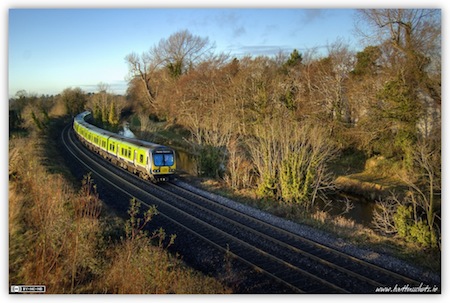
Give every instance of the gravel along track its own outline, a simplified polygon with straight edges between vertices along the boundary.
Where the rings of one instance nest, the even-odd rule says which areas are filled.
[[[227,198],[202,190],[187,183],[177,180],[174,184],[179,187],[204,197],[219,204],[235,210],[281,229],[297,235],[302,238],[310,240],[313,242],[343,253],[356,259],[361,260],[408,278],[404,284],[397,284],[399,287],[403,285],[408,285],[412,287],[415,283],[423,284],[424,287],[429,286],[431,287],[438,286],[440,293],[441,277],[437,274],[427,271],[391,256],[363,248],[357,247],[349,243],[326,232],[304,225],[293,222],[273,215],[243,204],[239,203]],[[384,285],[391,286],[396,286],[395,279],[393,280],[380,272],[378,278]],[[354,270],[358,271],[358,264]]]
[[[207,265],[215,268],[205,270],[214,275],[227,270],[227,276],[237,293],[374,293],[377,288],[398,285],[418,286],[422,283],[434,285],[434,277],[440,283],[440,278],[425,274],[399,260],[378,254],[369,261],[368,256],[374,256],[373,252],[354,247],[323,232],[285,220],[194,187],[181,181],[156,185],[140,179],[133,175],[112,165],[80,146],[70,130],[62,139],[67,142],[67,149],[74,149],[81,156],[77,158],[92,170],[102,171],[99,176],[124,194],[138,198],[145,205],[157,204],[161,217],[157,220],[167,231],[178,235],[175,247],[188,261],[194,262],[194,267],[206,269],[200,264],[207,260],[212,260]],[[228,259],[228,264],[224,265],[224,259]],[[373,265],[383,265],[384,269]]]

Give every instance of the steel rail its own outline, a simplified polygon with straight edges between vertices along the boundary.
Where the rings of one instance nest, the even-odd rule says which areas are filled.
[[[383,273],[391,277],[414,285],[419,283],[417,281],[342,252],[335,249],[316,242],[259,219],[246,214],[224,205],[204,196],[171,183],[167,183],[171,187],[203,201],[204,202],[232,213],[247,220],[284,234],[286,237],[295,239],[313,246],[320,250],[330,252],[335,256],[346,259],[350,261]],[[312,254],[304,250],[263,233],[253,227],[249,227],[239,222],[235,219],[231,219],[221,214],[215,210],[211,210],[181,195],[151,183],[145,182],[154,188],[192,205],[217,217],[280,246],[302,255],[309,259],[339,271],[347,275],[370,284],[375,287],[384,286],[384,284],[334,263],[330,261]],[[281,265],[296,269],[301,275],[306,276],[332,288],[339,292],[349,293],[348,291],[332,283],[321,278],[314,274],[299,268],[285,260],[281,259],[266,252],[234,236],[219,229],[203,220],[201,220],[182,210],[175,208],[174,211],[181,212],[191,220],[207,226],[216,232],[222,234],[243,246],[258,252],[260,254],[270,258],[275,262]],[[284,280],[273,272],[270,272],[237,254],[218,244],[185,225],[181,224],[169,216],[161,213],[162,217],[193,234],[220,250],[225,252],[244,263],[298,292],[302,293],[306,291]],[[115,174],[97,163],[93,162],[100,169],[126,183],[135,190],[139,191],[151,199],[172,208],[174,207],[162,199],[145,191],[140,187]],[[96,174],[108,183],[132,198],[132,194],[107,179],[96,172]],[[63,133],[62,135],[64,144],[74,157],[95,173],[95,169],[94,169],[73,153],[65,141]],[[76,146],[70,136],[70,131],[67,131],[68,137],[72,144],[79,152],[90,158],[87,154]],[[140,178],[126,170],[120,170],[130,175],[143,182]],[[147,206],[149,207],[148,203],[142,202]]]
[[[167,220],[176,225],[184,229],[198,237],[209,244],[229,255],[231,255],[236,259],[253,268],[257,271],[262,273],[290,288],[297,293],[306,293],[306,291],[276,276],[248,260],[228,250],[229,249],[218,244],[178,221],[173,219],[162,212],[158,211],[159,214]],[[83,165],[107,183],[128,196],[133,197],[133,195],[123,188],[111,181],[109,179],[102,175],[94,168],[79,157],[72,151],[69,145],[64,138],[64,131],[68,128],[66,127],[62,133],[62,140],[65,147],[72,155],[75,158]],[[191,215],[173,207],[164,201],[150,194],[138,187],[113,173],[109,170],[93,162],[96,164],[97,168],[104,171],[104,173],[109,174],[121,179],[121,182],[127,183],[131,187],[141,192],[152,199],[172,208],[176,211],[181,212],[186,216],[193,220],[207,226],[205,222],[199,220]],[[74,144],[72,139],[70,138],[69,131],[67,131],[70,142],[71,140],[71,145],[75,147],[78,151],[86,156],[86,153],[80,149]],[[145,206],[151,207],[147,202],[142,201]],[[238,239],[237,240],[244,244],[249,245]]]
[[[262,225],[268,228],[276,230],[276,231],[296,240],[307,243],[320,249],[349,260],[353,262],[372,269],[375,271],[383,273],[393,278],[412,285],[419,285],[421,283],[411,278],[369,262],[343,252],[294,233],[285,229],[249,215],[240,211],[238,211],[230,207],[199,194],[182,187],[176,184],[169,183],[169,186],[193,196],[209,204],[214,204],[214,207],[219,207],[226,211],[231,212],[257,224]],[[363,280],[376,286],[383,286],[383,284],[355,273],[357,275]],[[314,258],[319,258],[317,257],[312,255],[307,252],[304,252]],[[327,263],[332,263],[320,258],[320,259]],[[292,246],[296,249],[303,251],[302,249]],[[345,271],[347,271],[347,269],[340,267]]]
[[[353,277],[370,284],[375,287],[385,286],[385,285],[347,269],[339,265],[314,255],[300,248],[296,247],[264,233],[252,227],[250,227],[224,215],[215,210],[211,210],[195,202],[161,187],[157,188],[163,191],[166,195],[171,195],[179,199],[188,204],[198,208],[224,221],[236,226],[242,230],[246,230],[250,233],[255,235],[283,248],[307,258],[315,262],[320,263],[335,270],[339,271],[351,277]],[[233,213],[233,215],[245,217],[253,222],[259,223],[259,220],[235,210],[222,205],[213,200],[211,200],[195,193],[189,192],[198,199],[201,199],[217,208],[225,209],[228,211]],[[265,224],[266,228],[271,228],[275,227],[269,224]],[[174,186],[179,187],[176,185],[172,184],[169,186]],[[342,287],[340,291],[343,291]]]

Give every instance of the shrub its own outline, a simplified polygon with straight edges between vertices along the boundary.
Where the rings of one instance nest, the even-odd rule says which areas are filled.
[[[408,207],[404,205],[400,205],[399,207],[398,205],[396,212],[393,217],[394,223],[397,230],[397,232],[400,237],[407,238],[410,233],[410,229],[412,225],[413,220],[412,219],[413,211],[411,206]]]
[[[141,203],[134,198],[130,202],[129,212],[130,217],[125,224],[126,236],[119,244],[114,247],[110,264],[104,276],[104,287],[108,292],[121,294],[170,293],[223,293],[227,290],[212,278],[205,277],[184,266],[180,260],[171,256],[165,249],[175,241],[175,235],[171,236],[167,245],[163,244],[166,237],[166,232],[162,229],[153,232],[151,236],[144,230],[145,225],[157,214],[156,207],[152,206],[140,217],[140,209]],[[150,239],[156,239],[159,244],[155,246],[150,243]]]
[[[413,242],[423,246],[424,247],[437,247],[437,236],[434,230],[431,230],[429,225],[427,224],[426,220],[420,218],[417,220],[412,219],[414,215],[412,206],[399,205],[393,217],[394,223],[397,230],[397,234],[404,239],[409,242]]]
[[[435,234],[431,231],[430,230],[429,226],[423,221],[425,220],[419,220],[419,221],[413,224],[410,228],[409,240],[413,242],[416,242],[420,244],[425,247],[436,247],[437,243],[437,240]]]

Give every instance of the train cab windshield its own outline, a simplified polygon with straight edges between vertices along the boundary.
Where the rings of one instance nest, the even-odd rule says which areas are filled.
[[[165,152],[163,153],[154,153],[153,156],[153,161],[155,166],[172,166],[174,163],[174,157],[173,152]]]

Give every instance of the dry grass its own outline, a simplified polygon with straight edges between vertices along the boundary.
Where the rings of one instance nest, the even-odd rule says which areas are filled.
[[[79,201],[79,196],[64,179],[61,175],[48,174],[45,169],[40,163],[40,152],[38,146],[38,139],[16,139],[10,142],[10,191],[9,205],[12,210],[10,214],[10,260],[17,260],[19,254],[26,254],[20,265],[16,263],[17,271],[10,272],[11,276],[10,283],[45,284],[49,293],[61,293],[74,292],[75,288],[71,283],[72,269],[79,259],[73,248],[77,245],[90,245],[92,234],[95,230],[91,223],[82,225],[84,230],[74,228],[79,224],[75,224],[73,214],[73,205]],[[23,230],[22,237],[17,231]]]
[[[47,285],[47,293],[223,293],[229,291],[215,280],[207,277],[184,266],[180,260],[169,255],[164,249],[150,245],[150,240],[144,237],[134,241],[114,239],[107,235],[111,220],[102,219],[101,210],[102,203],[95,192],[92,181],[87,177],[81,190],[77,190],[60,174],[49,173],[44,163],[50,160],[43,158],[43,151],[40,147],[52,148],[48,144],[44,145],[41,138],[31,137],[10,140],[9,153],[9,274],[11,284]]]
[[[124,241],[114,249],[110,265],[106,271],[104,283],[104,288],[114,293],[123,294],[129,293],[138,294],[144,294],[148,293],[161,294],[173,293],[180,294],[205,294],[224,293],[228,292],[225,288],[218,283],[215,279],[206,277],[186,267],[178,260],[173,259],[165,250],[160,247],[153,246],[148,243],[148,239],[142,238],[131,240],[129,239]]]
[[[316,221],[322,223],[320,224],[330,223],[335,226],[336,226],[337,229],[345,229],[350,230],[362,227],[357,224],[356,224],[354,220],[348,219],[342,216],[331,216],[328,212],[322,211],[317,211],[311,215],[312,219]]]

